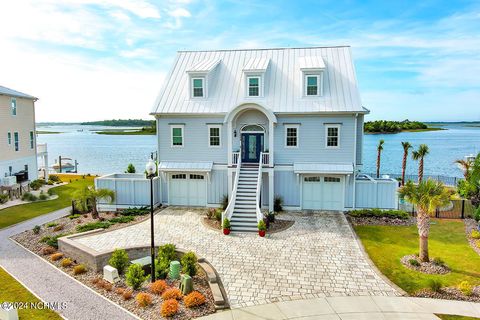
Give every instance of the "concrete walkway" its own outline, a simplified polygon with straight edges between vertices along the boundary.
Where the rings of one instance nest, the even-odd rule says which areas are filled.
[[[210,315],[200,319],[209,320],[239,320],[284,319],[321,320],[340,319],[344,320],[355,319],[366,319],[370,320],[383,319],[396,319],[400,320],[415,319],[425,320],[440,319],[433,314],[448,314],[480,317],[480,303],[454,301],[405,297],[365,296],[363,297],[332,297],[311,299],[307,300],[287,301],[230,310]]]
[[[13,226],[0,230],[0,266],[10,273],[20,281],[31,291],[41,298],[43,301],[52,303],[57,302],[61,303],[65,302],[67,307],[63,310],[59,310],[59,313],[66,318],[71,320],[80,319],[138,319],[87,288],[69,276],[65,274],[47,262],[26,250],[8,238],[16,234],[68,214],[68,208],[44,215]]]

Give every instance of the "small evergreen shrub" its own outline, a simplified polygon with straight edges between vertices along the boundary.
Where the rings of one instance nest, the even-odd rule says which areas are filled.
[[[478,248],[480,248],[480,240],[476,240],[475,243]]]
[[[38,200],[38,198],[36,196],[29,192],[25,192],[25,194],[24,192],[21,198],[22,201],[26,201],[33,202]]]
[[[51,255],[50,254],[50,259],[53,261],[57,261],[61,259],[62,257],[63,259],[63,253],[57,252],[59,253],[55,253]]]
[[[79,232],[84,232],[97,229],[106,229],[110,227],[111,225],[111,223],[106,221],[100,222],[102,221],[98,222],[93,222],[82,225],[77,226],[76,229]]]
[[[180,300],[182,298],[182,294],[180,290],[177,288],[171,288],[166,290],[165,290],[161,296],[163,300],[167,300],[172,299]]]
[[[129,165],[128,163],[127,171],[126,169],[125,173],[136,173],[136,169],[134,165],[131,163]]]
[[[208,208],[206,211],[206,217],[209,219],[214,219],[216,214],[216,209],[214,208]]]
[[[219,222],[221,221],[222,215],[222,210],[218,208],[215,211],[215,219]]]
[[[186,307],[189,308],[197,307],[206,303],[206,299],[204,295],[197,291],[193,291],[184,298],[184,302]]]
[[[53,182],[61,182],[61,178],[60,180],[59,176],[55,175],[49,175],[49,180]]]
[[[191,251],[189,251],[183,255],[181,259],[182,271],[183,273],[187,274],[192,277],[196,275],[197,269],[197,257],[195,253]]]
[[[39,234],[41,227],[38,225],[36,225],[32,230],[34,234]]]
[[[118,213],[123,216],[140,216],[148,214],[150,211],[148,207],[142,207],[140,208],[128,208],[123,210]]]
[[[109,220],[110,223],[128,223],[136,219],[132,216],[122,216],[120,217],[116,217]]]
[[[50,196],[52,196],[56,194],[54,189],[51,188],[47,190],[47,194]]]
[[[169,272],[170,263],[169,261],[164,259],[162,260],[155,259],[155,270],[156,278],[159,279],[165,279],[167,276]]]
[[[122,298],[125,300],[129,300],[131,299],[133,295],[133,291],[129,289],[126,289],[122,295]]]
[[[30,184],[30,187],[34,190],[38,190],[45,184],[45,180],[41,179],[35,179],[37,180],[33,180]]]
[[[145,307],[149,306],[152,302],[152,298],[150,294],[142,292],[138,293],[135,299],[136,299],[138,305],[145,308]]]
[[[225,218],[223,222],[223,229],[231,229],[231,224],[229,219],[227,218]]]
[[[480,206],[478,206],[475,210],[473,214],[473,219],[474,217],[475,221],[480,222]]]
[[[436,292],[440,292],[443,285],[441,281],[440,280],[430,279],[428,282],[428,286],[431,291]]]
[[[471,284],[467,281],[463,281],[458,285],[458,289],[466,296],[471,296],[473,292],[473,289]]]
[[[52,223],[47,223],[46,226],[50,228],[51,227],[55,227],[59,224],[55,222],[50,222]]]
[[[73,215],[69,215],[68,218],[72,220],[75,219],[80,218],[81,216],[81,214],[71,214]]]
[[[277,195],[274,199],[274,212],[279,212],[283,211],[283,199],[282,197]]]
[[[39,196],[38,199],[42,201],[44,201],[48,199],[48,195],[44,193],[42,192],[44,191],[42,191]]]
[[[50,246],[55,248],[58,249],[58,238],[62,237],[65,235],[63,234],[59,234],[55,236],[46,236],[40,239],[40,242],[45,243]]]
[[[480,239],[480,231],[473,229],[471,232],[471,237],[474,239]]]
[[[444,266],[445,264],[445,263],[441,258],[437,257],[435,257],[432,261],[433,264],[439,266]]]
[[[259,231],[266,231],[267,229],[266,223],[262,220],[260,220],[258,224],[258,226],[257,226]]]
[[[72,266],[73,262],[70,258],[64,258],[60,263],[62,267],[66,268]]]
[[[126,275],[126,282],[131,288],[135,290],[139,289],[148,277],[149,276],[145,276],[145,272],[140,264],[133,264],[128,267],[128,269]]]
[[[421,264],[417,261],[419,260],[414,259],[410,259],[409,261],[410,265],[417,267],[419,267]]]
[[[174,299],[168,299],[170,300],[166,300],[162,303],[161,310],[161,316],[164,317],[171,317],[175,315],[178,311],[179,307],[178,301]]]
[[[82,274],[87,272],[87,267],[83,264],[81,264],[76,266],[73,268],[73,272],[75,276],[76,275]]]
[[[158,251],[158,257],[157,255],[158,260],[165,260],[169,263],[177,258],[176,249],[175,245],[173,244],[164,244],[166,245],[159,246]]]
[[[110,259],[109,260],[109,265],[110,265],[118,270],[119,274],[123,274],[126,268],[129,264],[129,258],[127,252],[123,249],[115,249]]]
[[[0,193],[0,204],[4,204],[9,200],[9,196],[8,194]]]
[[[60,231],[64,229],[64,225],[58,225],[54,227],[53,231],[56,232]]]
[[[151,287],[149,288],[151,293],[159,295],[163,293],[165,291],[167,287],[167,283],[163,280],[157,280],[149,286]]]
[[[222,201],[221,203],[223,211],[227,209],[226,208],[228,207],[229,198],[228,200],[228,195],[223,195],[222,197]]]
[[[407,212],[400,210],[391,210],[371,209],[362,209],[358,210],[355,210],[349,211],[349,215],[353,217],[372,217],[383,218],[383,217],[400,219],[404,220],[409,218],[409,214]]]
[[[41,249],[41,253],[44,255],[50,255],[56,252],[56,249],[50,246],[46,246],[48,247],[44,247]]]

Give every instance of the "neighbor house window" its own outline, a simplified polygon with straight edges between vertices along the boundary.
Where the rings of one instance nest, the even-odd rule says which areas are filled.
[[[285,125],[285,146],[288,147],[298,147],[298,125]]]
[[[260,77],[256,76],[254,77],[249,77],[247,78],[248,86],[248,96],[251,97],[256,97],[260,96]]]
[[[195,97],[204,97],[204,78],[192,78],[192,96]]]
[[[338,183],[342,180],[340,178],[336,177],[324,177],[324,182],[328,183],[329,182]]]
[[[7,137],[8,145],[10,146],[12,143],[12,137],[11,132],[9,132],[7,133]]]
[[[306,96],[317,96],[319,95],[319,91],[320,77],[319,75],[306,75],[305,78],[306,92]]]
[[[330,125],[326,126],[326,147],[329,148],[338,148],[340,144],[340,126],[338,125]]]
[[[17,114],[17,107],[16,98],[11,98],[11,114],[14,116],[18,115]]]
[[[220,136],[221,130],[220,126],[210,126],[208,127],[209,137],[209,146],[212,147],[220,147],[221,145],[221,140]]]
[[[18,132],[14,132],[14,141],[15,151],[19,151],[19,136]]]
[[[34,149],[34,132],[32,131],[30,131],[30,148],[33,149]]]
[[[320,177],[318,176],[312,176],[310,177],[305,177],[304,180],[306,182],[320,182]]]
[[[177,125],[171,127],[171,146],[174,147],[181,147],[184,145],[183,130],[184,129],[183,126]]]
[[[204,180],[204,176],[202,175],[195,174],[191,174],[189,176],[191,181],[192,180]]]

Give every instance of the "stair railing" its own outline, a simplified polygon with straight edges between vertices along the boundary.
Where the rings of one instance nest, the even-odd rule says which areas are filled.
[[[260,155],[260,161],[259,165],[257,182],[256,195],[256,211],[257,223],[263,220],[263,215],[261,211],[261,205],[260,201],[261,199],[260,194],[261,190],[262,178],[262,166],[263,152],[261,152]]]
[[[231,197],[228,204],[227,208],[222,213],[222,219],[221,223],[223,227],[223,222],[225,218],[231,219],[235,205],[236,196],[239,182],[240,171],[241,167],[241,156],[238,156],[238,158],[236,170],[234,183],[232,192],[231,193]],[[239,154],[241,155],[241,148]]]

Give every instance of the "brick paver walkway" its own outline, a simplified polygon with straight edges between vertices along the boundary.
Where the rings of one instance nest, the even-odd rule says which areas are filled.
[[[372,269],[364,257],[343,214],[335,213],[318,213],[312,214],[290,213],[281,215],[282,219],[296,220],[294,226],[285,231],[261,238],[256,234],[232,234],[226,237],[219,232],[206,228],[202,223],[203,211],[184,208],[167,208],[155,216],[156,244],[173,243],[180,248],[194,251],[211,262],[218,272],[226,289],[231,307],[241,307],[283,301],[333,296],[354,295],[398,295],[398,293],[380,278]],[[139,224],[100,234],[78,239],[77,241],[98,251],[136,245],[148,245],[150,237],[149,220]]]

